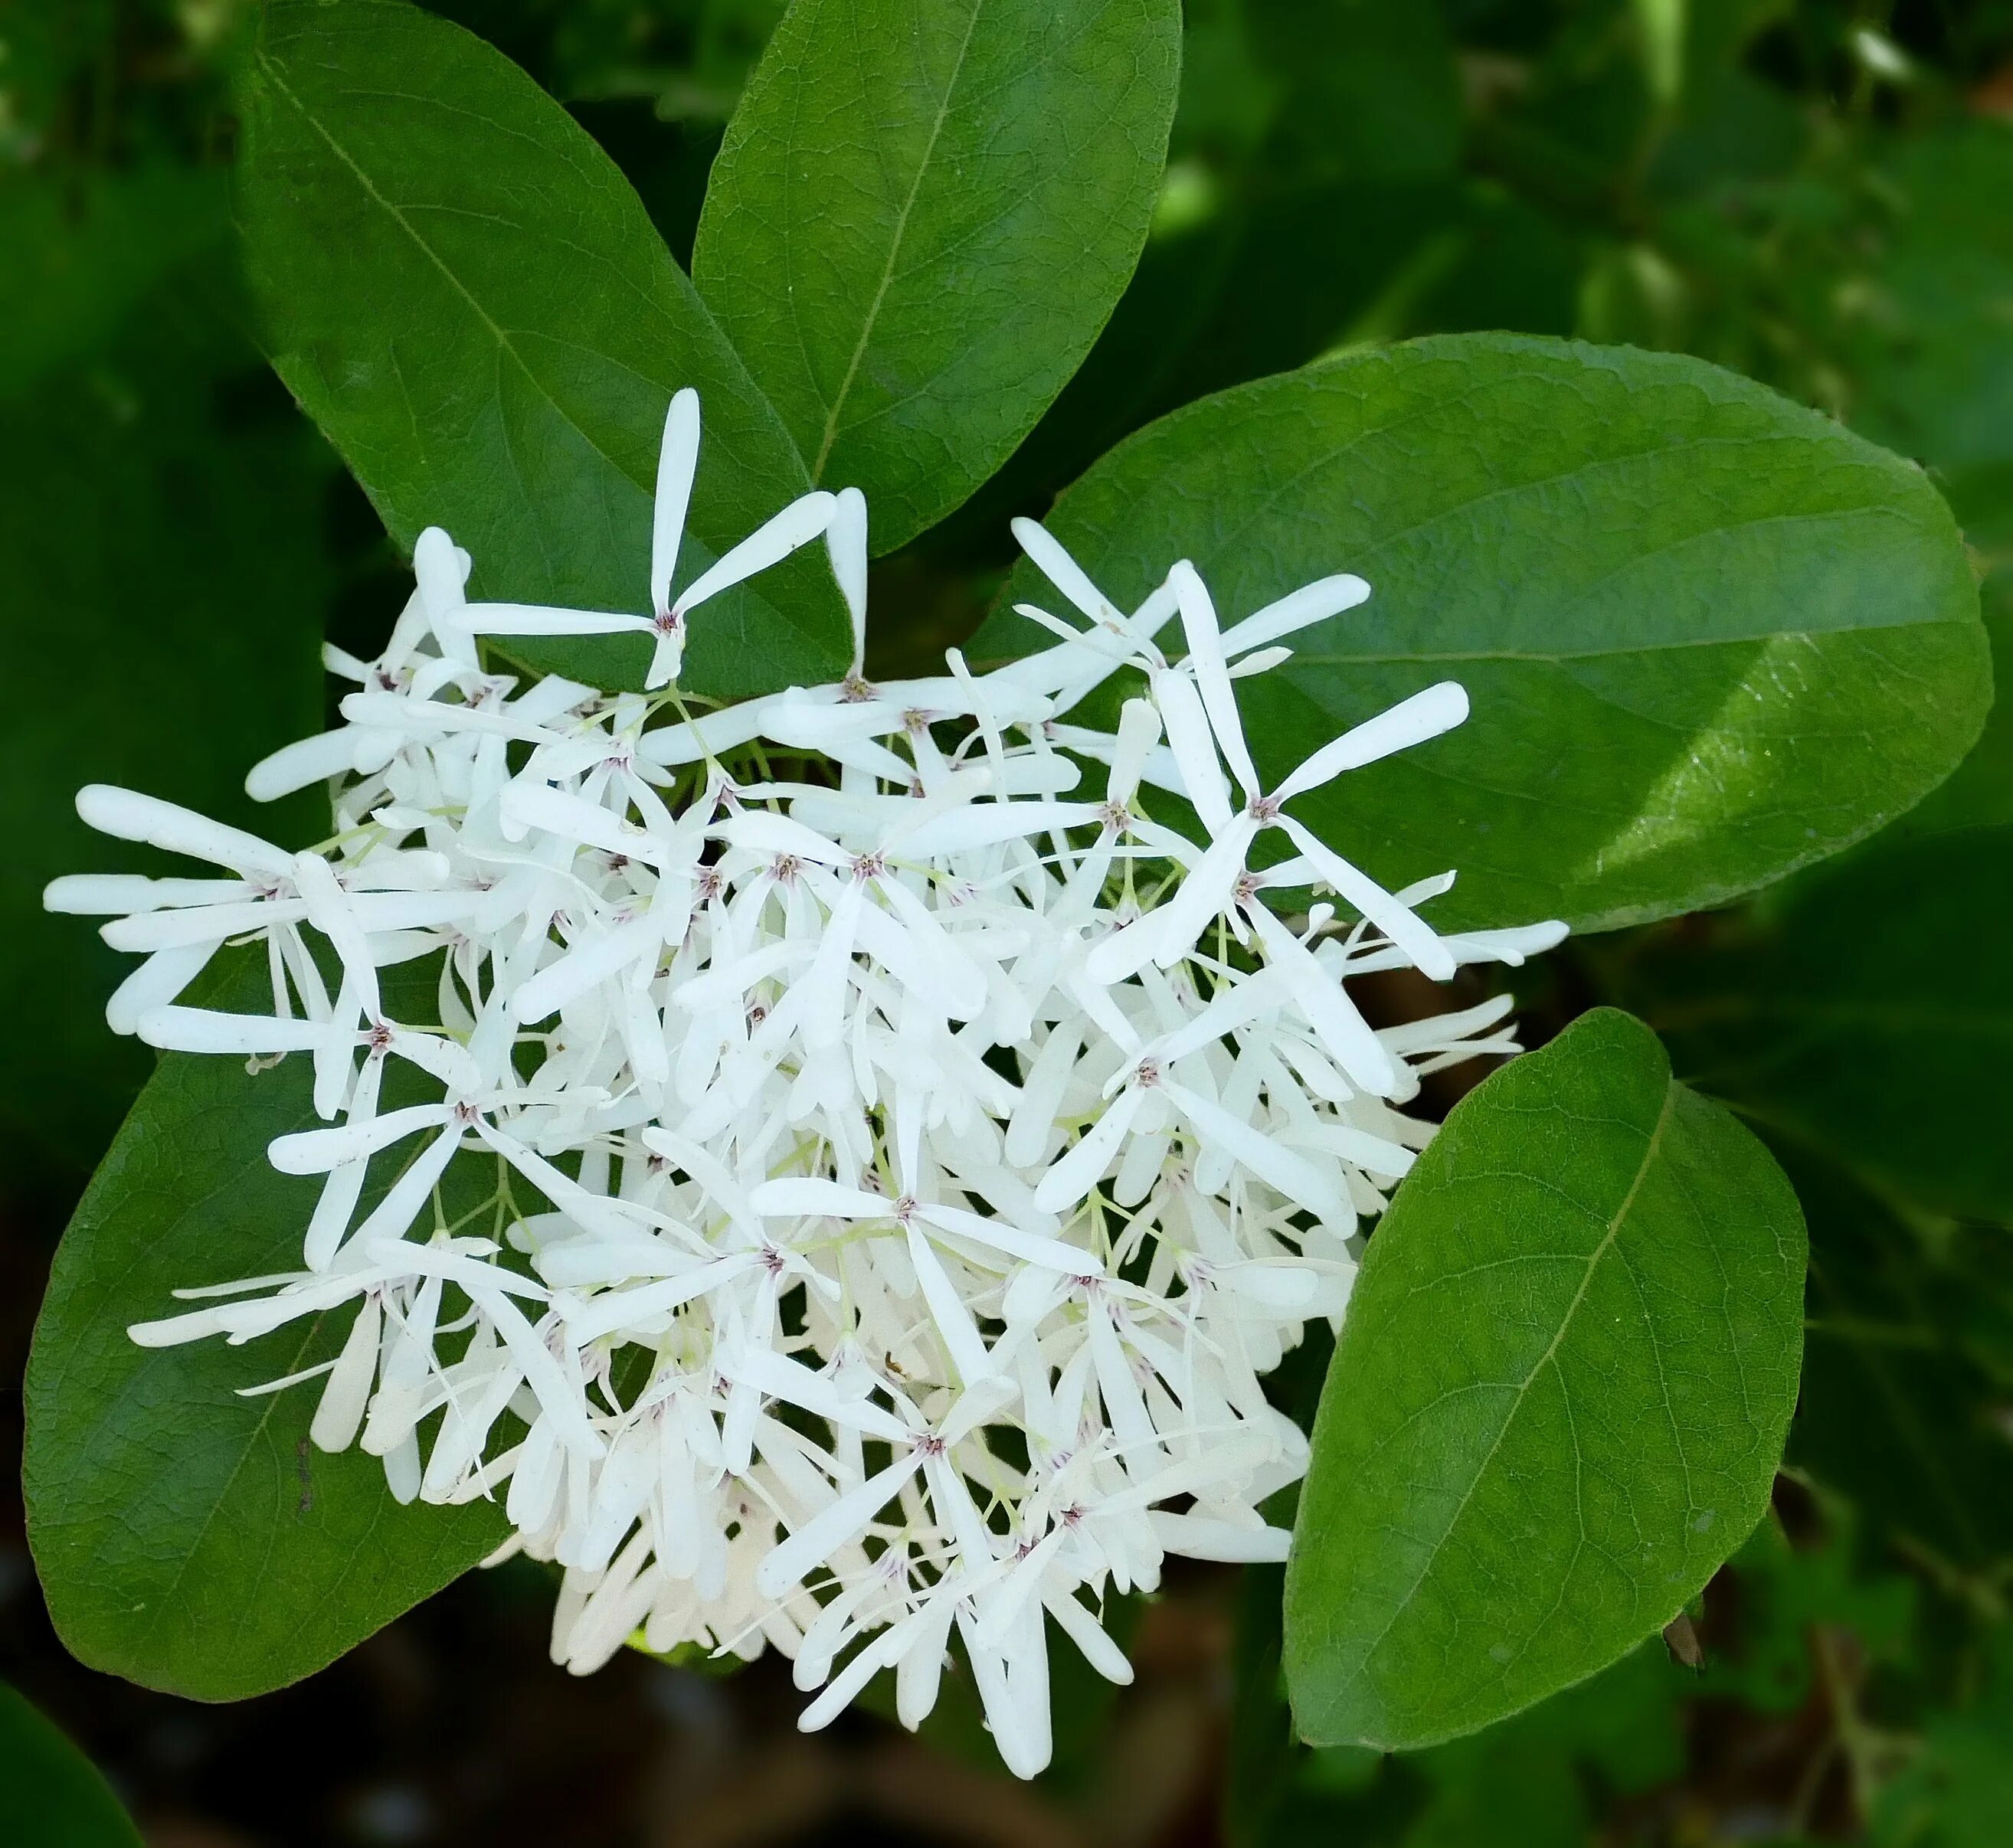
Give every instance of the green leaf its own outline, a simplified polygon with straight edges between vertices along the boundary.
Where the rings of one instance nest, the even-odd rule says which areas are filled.
[[[1083,359],[1135,269],[1157,195],[1178,88],[1180,22],[1176,0],[796,0],[737,109],[713,173],[693,259],[699,290],[776,403],[820,482],[860,486],[870,498],[875,549],[889,550],[940,519],[1002,464]]]
[[[653,487],[665,409],[672,391],[690,384],[701,392],[705,435],[678,582],[683,584],[809,484],[790,438],[674,263],[627,182],[585,133],[513,66],[467,32],[393,0],[281,1],[267,9],[243,76],[239,210],[277,367],[304,407],[335,442],[402,545],[438,524],[474,553],[477,595],[632,612],[645,609]],[[746,694],[842,672],[849,648],[844,608],[821,559],[811,548],[752,584],[709,603],[693,624],[685,684],[709,694]],[[648,643],[624,637],[517,647],[520,659],[610,686],[641,685]]]
[[[1298,1727],[1311,1742],[1416,1748],[1475,1729],[1594,1673],[1667,1623],[1747,1535],[1765,1509],[1796,1393],[1804,1235],[1793,1194],[1763,1149],[1728,1114],[1674,1083],[1655,1038],[1629,1016],[1602,1010],[1489,1079],[1455,1108],[1374,1234],[1324,1390],[1285,1584],[1285,1667]]]
[[[0,1838],[12,1848],[141,1848],[141,1836],[96,1769],[59,1729],[14,1689],[0,1683]]]
[[[1918,470],[1756,385],[1688,358],[1478,334],[1360,353],[1223,393],[1163,419],[1121,445],[1060,499],[1049,523],[1110,595],[1132,607],[1184,556],[1197,563],[1225,611],[1239,615],[1315,577],[1353,570],[1374,586],[1369,603],[1302,635],[1293,660],[1239,687],[1261,773],[1275,776],[1343,729],[1435,680],[1457,677],[1471,695],[1473,717],[1450,736],[1346,777],[1297,808],[1334,845],[1393,886],[1457,867],[1461,883],[1433,909],[1441,924],[1468,928],[1554,916],[1595,929],[1718,903],[1847,845],[1908,807],[1947,774],[1979,731],[1990,676],[1972,577],[1948,511]],[[1032,624],[999,613],[973,645],[975,654],[1024,651],[1040,638]],[[1002,602],[1056,600],[1025,563],[1010,580]]]
[[[1648,943],[1618,970],[1622,993],[1669,1039],[1679,1068],[1692,1081],[1782,1135],[1825,1153],[1866,1179],[1929,1209],[2013,1224],[2013,1140],[2005,1134],[2006,1071],[2013,1048],[2013,966],[1991,949],[2013,900],[2013,826],[2001,823],[1915,839],[1900,835],[1805,877],[1753,917],[1725,921],[1708,942]]]
[[[238,1391],[334,1357],[349,1315],[293,1324],[244,1348],[211,1341],[148,1350],[128,1339],[128,1325],[175,1313],[173,1289],[295,1270],[317,1181],[276,1173],[264,1153],[273,1137],[314,1124],[309,1062],[297,1056],[254,1076],[234,1059],[174,1055],[163,1059],[84,1196],[57,1253],[27,1374],[23,1478],[31,1546],[52,1620],[67,1647],[88,1664],[170,1693],[206,1700],[241,1699],[309,1675],[476,1563],[504,1537],[501,1511],[488,1505],[401,1507],[391,1499],[380,1460],[354,1449],[331,1456],[311,1447],[307,1433],[319,1392],[315,1385],[251,1398]],[[264,971],[248,955],[220,980],[209,1005],[256,1006]]]

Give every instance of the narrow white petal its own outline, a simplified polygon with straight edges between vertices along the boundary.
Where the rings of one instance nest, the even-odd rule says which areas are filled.
[[[309,1436],[316,1446],[326,1452],[342,1452],[356,1439],[377,1365],[382,1319],[381,1303],[376,1294],[366,1295],[311,1421]]]
[[[1049,1168],[1035,1192],[1035,1204],[1043,1210],[1060,1212],[1075,1207],[1102,1177],[1140,1106],[1142,1094],[1137,1087],[1128,1087],[1107,1105],[1097,1121]]]
[[[255,801],[268,802],[356,769],[359,746],[369,742],[354,728],[342,727],[291,742],[258,762],[247,774],[244,787]]]
[[[697,392],[688,387],[674,393],[668,406],[661,441],[654,497],[649,595],[653,613],[663,613],[670,609],[670,588],[674,577],[696,466],[701,432],[700,404]]]
[[[908,1230],[908,1246],[910,1259],[938,1332],[961,1381],[967,1385],[998,1375],[971,1315],[928,1240],[912,1224]]]
[[[676,602],[679,611],[689,611],[720,592],[769,567],[828,529],[836,497],[819,489],[800,497],[724,554],[681,593]]]
[[[502,602],[476,602],[467,606],[467,627],[476,634],[510,636],[581,636],[624,632],[649,632],[653,626],[648,620],[630,613],[582,611],[570,609]]]
[[[817,1699],[806,1706],[796,1722],[800,1730],[807,1732],[820,1730],[837,1716],[880,1671],[899,1660],[915,1635],[914,1618],[890,1627],[866,1645],[846,1665]]]
[[[1299,1206],[1326,1221],[1348,1223],[1353,1218],[1342,1197],[1315,1163],[1189,1088],[1169,1080],[1163,1082],[1168,1096],[1203,1140],[1228,1151],[1245,1168]]]
[[[341,1163],[362,1159],[424,1128],[438,1127],[452,1120],[452,1108],[443,1103],[409,1106],[361,1122],[328,1129],[295,1132],[281,1135],[268,1145],[268,1157],[280,1172],[302,1174],[327,1172]]]
[[[1183,789],[1210,834],[1217,834],[1230,823],[1232,811],[1207,712],[1193,685],[1183,670],[1171,670],[1155,676],[1153,692],[1165,724],[1167,742],[1178,769]]]
[[[1063,547],[1039,522],[1024,517],[1016,517],[1010,524],[1011,532],[1028,556],[1074,606],[1097,623],[1109,624],[1117,619],[1118,612]]]
[[[1148,1514],[1157,1539],[1167,1551],[1196,1559],[1232,1563],[1284,1563],[1289,1553],[1291,1538],[1289,1530],[1264,1525],[1247,1528],[1220,1519],[1192,1514],[1173,1514],[1155,1509]]]
[[[1307,858],[1312,862],[1323,881],[1371,921],[1410,956],[1421,970],[1436,981],[1450,980],[1457,968],[1454,959],[1433,931],[1384,888],[1328,847],[1303,824],[1287,815],[1279,823]]]
[[[166,905],[201,904],[253,896],[253,888],[245,881],[231,880],[159,880],[131,874],[88,874],[60,876],[44,888],[44,908],[53,913],[90,916],[121,916],[150,912]]]
[[[150,1010],[137,1021],[137,1035],[147,1044],[166,1050],[263,1056],[316,1049],[331,1038],[331,1028],[321,1024],[297,1019],[280,1019],[172,1006]]]
[[[1071,1275],[1102,1274],[1105,1265],[1094,1253],[1054,1239],[1027,1232],[964,1210],[931,1204],[917,1208],[917,1217],[946,1231],[1014,1256],[1025,1263]]]
[[[1321,1042],[1354,1082],[1381,1096],[1393,1096],[1398,1087],[1397,1071],[1389,1055],[1355,1006],[1341,981],[1322,968],[1299,938],[1260,903],[1250,907],[1250,915],[1269,957],[1280,969],[1282,976]]]
[[[1069,1592],[1046,1592],[1043,1601],[1047,1610],[1095,1669],[1106,1678],[1119,1685],[1129,1685],[1135,1677],[1132,1664],[1091,1612]]]
[[[1427,688],[1347,731],[1311,754],[1278,785],[1274,794],[1281,801],[1326,784],[1336,776],[1441,735],[1463,723],[1469,714],[1469,702],[1464,689],[1458,682],[1444,681]]]
[[[767,1348],[750,1345],[723,1358],[722,1367],[731,1378],[753,1386],[762,1392],[839,1424],[895,1442],[907,1442],[910,1434],[896,1418],[867,1399],[846,1393],[829,1374],[817,1372]]]
[[[202,971],[221,945],[217,939],[159,949],[124,979],[107,1002],[106,1019],[113,1032],[125,1035],[135,1033],[139,1020],[156,1008],[173,1003]]]
[[[1150,913],[1144,924],[1153,936],[1153,959],[1164,967],[1192,949],[1207,927],[1232,905],[1239,877],[1244,871],[1249,850],[1257,831],[1257,824],[1247,815],[1241,815],[1213,840],[1207,853],[1182,881],[1175,896]]]
[[[749,1194],[749,1203],[756,1212],[767,1216],[824,1216],[849,1219],[892,1218],[894,1203],[880,1196],[819,1178],[781,1178],[758,1185]]]
[[[849,611],[853,635],[852,672],[856,676],[863,671],[867,591],[868,509],[865,496],[857,488],[846,488],[837,493],[825,534],[831,565]]]
[[[1304,585],[1242,620],[1223,634],[1223,646],[1227,656],[1243,654],[1360,605],[1371,595],[1371,587],[1359,577],[1339,574]]]
[[[1258,778],[1243,737],[1241,719],[1226,667],[1224,645],[1213,602],[1199,574],[1187,560],[1178,562],[1171,575],[1178,601],[1195,685],[1222,756],[1248,799],[1259,794]]]
[[[97,831],[242,871],[255,871],[281,878],[291,872],[293,856],[256,836],[213,820],[190,810],[136,792],[112,785],[94,784],[80,788],[75,802],[79,816]]]
[[[796,1529],[766,1557],[754,1575],[756,1590],[767,1598],[781,1597],[813,1569],[824,1564],[837,1549],[856,1537],[923,1462],[923,1452],[917,1448],[883,1468]]]

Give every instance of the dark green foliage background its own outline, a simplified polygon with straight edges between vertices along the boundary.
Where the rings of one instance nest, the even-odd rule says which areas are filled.
[[[303,1687],[231,1710],[139,1693],[70,1662],[51,1639],[25,1564],[17,1507],[0,1512],[0,1668],[108,1770],[148,1830],[202,1842],[837,1839],[863,1816],[908,1840],[1225,1839],[1241,1848],[1865,1842],[1883,1848],[1989,1848],[2013,1840],[2013,723],[1997,716],[1956,775],[1908,809],[1978,723],[1988,693],[1961,584],[1910,619],[1940,629],[1942,677],[1916,682],[1918,638],[1882,645],[1877,584],[1828,582],[1822,542],[1730,551],[1726,615],[1822,582],[1829,630],[1810,670],[1892,645],[1875,679],[1826,709],[1833,732],[1777,741],[1799,755],[1800,788],[1850,785],[1837,827],[1806,849],[1765,801],[1728,851],[1730,893],[1906,810],[1871,838],[1732,907],[1582,939],[1516,980],[1532,1038],[1611,1002],[1647,1020],[1666,1046],[1689,1108],[1743,1122],[1782,1161],[1809,1231],[1805,1369],[1773,1508],[1666,1645],[1471,1736],[1397,1757],[1294,1744],[1283,1699],[1276,1572],[1180,1581],[1139,1619],[1132,1694],[1059,1678],[1059,1763],[1032,1793],[1007,1793],[970,1713],[951,1702],[919,1746],[870,1718],[802,1757],[791,1690],[764,1669],[721,1686],[628,1661],[577,1688],[539,1662],[540,1586],[503,1573],[467,1582]],[[241,148],[275,150],[274,170],[320,159],[277,91],[234,119],[220,73],[250,6],[20,0],[0,15],[0,1432],[56,1235],[149,1063],[99,1027],[117,962],[75,922],[37,910],[57,872],[125,863],[88,835],[68,796],[87,777],[132,781],[288,839],[306,838],[312,813],[257,816],[239,780],[253,757],[315,727],[327,634],[368,649],[402,595],[401,542],[450,513],[513,593],[623,606],[655,435],[628,379],[650,347],[640,315],[708,349],[724,533],[817,449],[831,408],[810,380],[730,409],[766,331],[748,240],[786,222],[699,220],[706,177],[780,0],[454,0],[429,9],[488,40],[528,75],[501,80],[499,110],[549,93],[572,125],[519,149],[527,225],[556,213],[601,256],[634,244],[617,170],[681,267],[654,263],[620,285],[642,311],[544,298],[508,263],[476,277],[463,337],[431,384],[433,442],[527,441],[579,499],[562,517],[609,533],[605,574],[542,581],[539,537],[502,506],[434,510],[386,394],[370,309],[344,291],[353,241],[403,237],[366,197],[339,223],[299,210],[284,184],[238,208],[267,260],[322,280],[298,324],[274,326],[248,304],[226,195]],[[1054,351],[1084,362],[1030,430],[1055,381],[981,350],[989,479],[931,472],[928,432],[833,415],[835,465],[856,454],[907,485],[891,495],[876,568],[877,664],[892,667],[981,631],[1013,564],[1005,523],[1036,513],[1155,417],[1320,359],[1336,416],[1416,391],[1436,347],[1392,342],[1489,331],[1629,345],[1729,367],[1904,459],[1872,457],[1817,419],[1725,381],[1721,415],[1810,434],[1813,495],[1845,474],[1920,516],[1947,499],[1997,646],[2013,636],[2013,5],[2006,0],[1189,0],[1181,27],[1178,102],[1157,201],[1137,161],[1174,78],[1171,7],[1082,5],[1078,66],[1095,70],[1097,27],[1117,14],[1150,20],[1160,61],[1136,72],[1099,210],[1124,234],[1098,259],[1114,281],[1144,237],[1132,282],[1100,333],[1101,296],[1081,275],[1038,305]],[[1550,767],[1511,763],[1501,813],[1457,815],[1476,917],[1560,907],[1582,921],[1627,924],[1710,874],[1680,813],[1625,877],[1517,883],[1519,788]],[[1282,677],[1265,743],[1287,763],[1416,665],[1389,650]],[[0,1791],[23,1764],[52,1805],[55,1840],[127,1839],[54,1732],[0,1693]],[[411,93],[374,191],[424,216],[426,138],[450,131],[407,15],[385,8],[386,66]],[[786,662],[745,647],[724,607],[696,667],[723,692],[824,670],[843,658],[840,617],[826,604]],[[1650,746],[1620,765],[1569,765],[1560,807],[1585,811],[1589,849],[1664,766]],[[1514,756],[1489,700],[1558,710],[1561,670],[1548,657],[1492,667],[1460,746]],[[1402,441],[1350,458],[1365,538],[1440,509],[1421,499]],[[1122,452],[1056,516],[1155,551]],[[145,1507],[100,1509],[105,1607],[55,1614],[113,1635],[116,1549],[145,1556]],[[327,1656],[316,1612],[170,1612],[253,1628],[275,1655]],[[1437,793],[1400,764],[1372,785],[1389,851]],[[1596,405],[1582,431],[1532,429],[1533,470],[1624,441]],[[1513,548],[1496,582],[1444,587],[1551,641],[1543,609],[1520,609]],[[1436,589],[1428,552],[1360,565],[1389,592]],[[554,367],[541,332],[593,324],[591,359]],[[1627,506],[1589,570],[1649,569],[1630,552]],[[259,1493],[292,1492],[289,1442],[256,1456]],[[1692,702],[1761,682],[1700,659]],[[1257,465],[1285,466],[1262,407],[1246,420]],[[799,9],[841,33],[886,3]],[[164,1169],[201,1190],[192,1127]],[[844,130],[802,159],[872,159]],[[928,291],[889,305],[939,338]],[[1681,465],[1636,507],[1698,489]],[[254,1210],[223,1228],[248,1249],[264,1229]],[[1237,570],[1238,509],[1211,574]]]

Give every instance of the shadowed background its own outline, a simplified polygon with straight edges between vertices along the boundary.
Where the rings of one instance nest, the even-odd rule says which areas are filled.
[[[63,1652],[40,1607],[16,1495],[20,1373],[51,1249],[150,1057],[101,1025],[118,962],[78,920],[40,915],[47,878],[116,863],[69,807],[82,781],[129,781],[244,822],[243,767],[320,721],[296,689],[322,634],[373,652],[404,595],[405,565],[359,491],[263,363],[236,275],[228,188],[234,134],[217,67],[244,10],[231,0],[19,0],[0,16],[0,963],[10,1036],[0,1090],[0,1672],[85,1748],[155,1844],[657,1844],[953,1843],[1519,1847],[1832,1840],[1996,1848],[2013,1839],[2013,1657],[2004,1603],[2013,1550],[2013,1188],[2003,1149],[2013,1005],[1998,942],[2013,887],[2013,729],[1997,722],[1957,777],[1880,842],[1740,909],[1575,945],[1525,978],[1529,1042],[1607,998],[1644,1013],[1688,1074],[1762,1128],[1795,1178],[1812,1228],[1809,1364],[1775,1516],[1664,1641],[1496,1730],[1401,1760],[1290,1746],[1277,1696],[1277,1575],[1189,1567],[1136,1617],[1137,1685],[1122,1696],[1058,1668],[1057,1766],[1017,1785],[954,1697],[918,1739],[867,1712],[806,1739],[781,1664],[718,1678],[630,1656],[577,1682],[545,1660],[549,1588],[527,1564],[466,1579],[301,1686],[229,1707],[202,1707],[91,1673]],[[943,524],[875,567],[875,671],[906,664],[973,633],[1012,563],[1007,518],[1035,513],[1121,435],[1200,395],[1338,351],[1433,332],[1500,328],[1692,352],[1750,374],[1922,463],[1964,523],[1998,640],[2013,603],[2013,1],[1189,0],[1171,161],[1139,273],[1083,367],[1004,469]],[[462,0],[439,8],[520,63],[619,163],[678,258],[688,263],[708,168],[745,77],[784,9],[775,0]],[[1828,1028],[1818,1003],[1900,995],[1887,1027]],[[1387,1018],[1421,1006],[1396,982],[1374,998]],[[258,825],[305,838],[306,810]]]

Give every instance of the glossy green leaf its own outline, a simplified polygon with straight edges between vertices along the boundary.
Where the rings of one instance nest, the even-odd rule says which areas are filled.
[[[671,259],[627,183],[587,134],[517,69],[470,34],[395,0],[281,1],[268,9],[243,75],[240,212],[277,366],[304,407],[334,441],[401,543],[438,524],[474,553],[477,595],[641,613],[646,602],[652,490],[665,410],[672,391],[690,384],[701,393],[705,437],[678,582],[685,583],[808,484],[788,434]],[[709,694],[745,694],[842,671],[849,646],[844,608],[814,548],[706,608],[693,622],[685,682]],[[648,644],[626,637],[513,649],[522,659],[610,685],[640,684]]]
[[[1002,464],[1087,352],[1134,270],[1160,182],[1178,84],[1180,20],[1175,0],[796,0],[737,109],[713,173],[693,259],[699,290],[778,407],[818,481],[860,486],[869,495],[875,549],[889,550],[942,517]]]
[[[1647,944],[1619,970],[1622,992],[1667,1038],[1686,1078],[1779,1133],[1822,1151],[1875,1184],[1933,1209],[2013,1224],[2013,1139],[2006,1134],[2006,1072],[2013,1048],[2013,967],[1993,949],[2013,898],[2013,826],[2000,823],[1914,839],[1902,835],[1806,876],[1757,917],[1729,921],[1707,942]]]
[[[1460,679],[1474,714],[1456,733],[1348,777],[1296,806],[1332,842],[1394,885],[1457,867],[1461,882],[1432,913],[1445,924],[1496,924],[1550,915],[1593,929],[1715,903],[1840,849],[1907,808],[1947,775],[1976,736],[1990,698],[1990,665],[1971,573],[1948,511],[1918,470],[1753,384],[1686,357],[1476,334],[1364,352],[1225,392],[1162,419],[1121,445],[1060,498],[1048,523],[1111,595],[1131,607],[1183,556],[1197,563],[1225,611],[1239,615],[1315,577],[1353,570],[1374,586],[1368,603],[1301,636],[1293,660],[1239,687],[1261,773],[1275,776],[1344,728],[1436,679]],[[1003,613],[979,636],[974,654],[1017,652],[1040,638],[1033,625]],[[1024,563],[1002,600],[1056,600]]]
[[[379,1460],[354,1450],[330,1456],[309,1446],[316,1385],[249,1398],[238,1391],[332,1358],[351,1318],[347,1312],[291,1325],[242,1348],[213,1341],[149,1350],[130,1341],[128,1325],[176,1312],[173,1289],[295,1270],[318,1181],[276,1173],[264,1154],[272,1137],[313,1124],[309,1062],[297,1056],[253,1076],[235,1059],[176,1055],[163,1059],[84,1196],[57,1253],[27,1371],[23,1478],[31,1546],[51,1615],[66,1645],[88,1665],[200,1700],[240,1699],[309,1675],[476,1563],[504,1537],[501,1510],[484,1503],[452,1509],[394,1503]],[[255,1006],[264,973],[249,957],[221,980],[210,1005]]]
[[[13,1689],[0,1683],[0,1839],[11,1848],[141,1848],[141,1836],[96,1769],[59,1729]]]
[[[1603,1010],[1492,1077],[1456,1107],[1375,1232],[1325,1387],[1286,1577],[1285,1663],[1297,1726],[1313,1743],[1417,1747],[1476,1729],[1597,1671],[1664,1625],[1744,1539],[1765,1508],[1793,1403],[1801,1338],[1803,1225],[1791,1189],[1760,1144],[1725,1112],[1675,1084],[1656,1038],[1629,1016]]]

